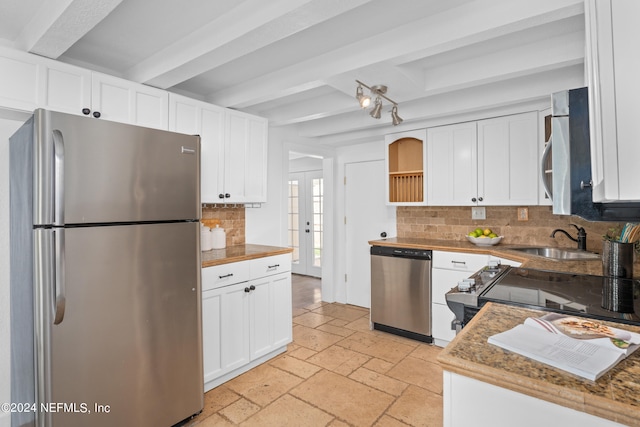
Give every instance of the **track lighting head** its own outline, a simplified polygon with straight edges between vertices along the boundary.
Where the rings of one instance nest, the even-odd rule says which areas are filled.
[[[355,81],[358,85],[356,91],[356,98],[360,104],[361,108],[365,108],[369,106],[371,102],[371,97],[363,94],[363,87],[369,89],[372,96],[375,94],[376,98],[374,106],[370,112],[371,117],[377,119],[381,119],[382,101],[382,97],[394,105],[391,111],[392,123],[395,126],[403,122],[403,119],[398,116],[397,111],[397,103],[392,100],[385,95],[387,91],[387,86],[383,85],[368,86],[358,80]]]
[[[382,102],[379,96],[375,99],[375,104],[373,108],[370,113],[371,117],[375,118],[376,119],[381,119]]]
[[[395,127],[396,126],[403,122],[403,119],[397,115],[397,105],[394,105],[391,111],[392,123]]]
[[[363,89],[361,85],[360,84],[357,88],[356,94],[356,98],[360,104],[361,108],[366,108],[370,105],[371,99],[369,96],[363,94]]]

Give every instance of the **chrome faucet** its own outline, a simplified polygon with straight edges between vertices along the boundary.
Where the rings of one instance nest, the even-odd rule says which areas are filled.
[[[555,238],[555,234],[558,232],[563,232],[571,241],[577,242],[579,250],[586,250],[586,233],[585,229],[574,224],[569,224],[576,228],[578,232],[577,238],[572,237],[568,232],[562,229],[556,229],[551,233],[550,237]]]

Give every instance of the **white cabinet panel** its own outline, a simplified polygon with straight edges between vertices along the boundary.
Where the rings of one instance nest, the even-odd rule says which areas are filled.
[[[247,282],[250,278],[250,261],[239,261],[241,262],[230,263],[204,268],[202,271],[203,290],[213,289],[243,282]]]
[[[427,129],[427,161],[428,165],[427,178],[427,194],[428,204],[436,206],[469,205],[477,205],[473,199],[477,197],[477,143],[476,122],[453,125]]]
[[[483,197],[483,205],[536,205],[538,200],[539,165],[538,156],[538,120],[535,112],[478,121],[478,198]]]
[[[437,304],[432,304],[432,335],[436,345],[444,346],[454,339],[457,331],[451,329],[451,324],[455,317],[454,313],[449,308],[447,305]]]
[[[79,115],[83,114],[83,109],[91,107],[91,83],[92,79],[90,71],[77,67],[69,66],[62,63],[51,63],[44,67],[44,98],[42,99],[41,106],[46,109]]]
[[[168,93],[162,90],[134,83],[129,81],[98,73],[92,73],[92,115],[98,112],[103,119],[161,129],[168,129]]]
[[[31,62],[21,56],[11,51],[2,49],[0,52],[0,106],[13,109],[27,111],[32,111],[38,107],[39,100],[42,87],[40,79],[41,72],[41,67],[37,63]]]
[[[640,12],[640,2],[633,0],[587,0],[586,5],[587,72],[589,87],[589,109],[593,190],[594,202],[628,201],[640,201],[640,188],[637,184],[636,171],[637,160],[640,156],[640,122],[638,118],[637,100],[640,96],[640,81],[637,76],[640,71],[640,60],[637,50],[638,29],[636,19]]]

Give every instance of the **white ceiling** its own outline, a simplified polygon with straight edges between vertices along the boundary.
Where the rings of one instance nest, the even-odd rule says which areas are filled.
[[[1,0],[0,44],[67,62],[269,118],[271,126],[289,128],[301,141],[332,147],[366,141],[370,136],[410,129],[424,123],[467,114],[471,116],[546,99],[551,92],[584,85],[584,0],[149,0]],[[382,119],[374,120],[355,101],[356,78],[370,85],[388,85],[387,95],[399,104],[399,115],[406,121],[398,127],[391,126],[387,102]]]

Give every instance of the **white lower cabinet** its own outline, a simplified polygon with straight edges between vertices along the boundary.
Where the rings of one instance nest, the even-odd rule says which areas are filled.
[[[518,267],[520,263],[506,259],[484,254],[475,254],[458,252],[432,251],[432,335],[435,345],[445,347],[455,336],[456,332],[450,328],[455,316],[446,304],[445,294],[460,281],[469,277],[488,264],[489,260],[496,260],[504,264]]]
[[[443,427],[487,426],[496,427],[510,427],[515,425],[519,427],[564,426],[612,427],[623,426],[618,423],[589,414],[474,379],[447,371],[443,371]]]
[[[292,341],[292,313],[290,260],[291,256],[286,254],[212,267],[215,274],[210,274],[207,268],[203,269],[203,296],[202,300],[203,340],[203,359],[205,392],[285,351],[286,345]],[[250,271],[251,276],[247,279],[241,275],[236,275],[242,281],[238,283],[220,283],[211,285],[218,277],[233,274],[235,264],[242,264],[242,272]],[[271,266],[278,265],[265,272],[262,266]]]
[[[483,267],[487,265],[488,261],[488,255],[455,252],[433,251],[432,256],[432,333],[434,340],[434,344],[439,346],[444,347],[455,337],[455,330],[451,330],[451,324],[455,317],[454,313],[446,306],[445,294],[461,280],[467,278]]]

